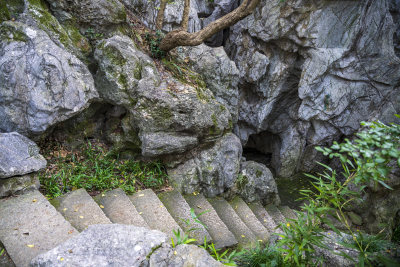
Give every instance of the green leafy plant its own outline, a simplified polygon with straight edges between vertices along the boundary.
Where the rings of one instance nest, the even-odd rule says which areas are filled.
[[[149,48],[151,54],[153,58],[161,58],[165,57],[166,53],[162,50],[159,48],[161,42],[164,37],[164,35],[162,31],[158,30],[153,34],[154,33],[146,33],[145,36],[145,40],[147,41]]]
[[[327,249],[324,243],[324,234],[323,223],[338,234],[343,235],[332,222],[332,218],[338,220],[350,236],[350,242],[342,242],[342,245],[358,252],[357,266],[373,266],[378,259],[381,263],[391,261],[381,255],[375,257],[371,251],[382,249],[384,243],[379,236],[373,238],[367,237],[352,229],[345,214],[346,208],[356,201],[362,201],[361,192],[371,181],[390,190],[390,186],[386,184],[387,177],[391,169],[390,164],[395,160],[400,167],[400,126],[396,124],[386,125],[380,122],[363,122],[364,130],[357,134],[357,138],[352,141],[346,139],[344,143],[340,144],[336,142],[329,148],[316,148],[331,158],[339,158],[343,171],[339,176],[332,167],[319,163],[324,167],[325,171],[316,175],[306,174],[313,180],[312,184],[315,190],[302,190],[306,203],[301,207],[302,211],[297,214],[298,218],[281,225],[284,234],[279,234],[281,238],[278,243],[279,250],[285,253],[285,262],[299,266],[308,266],[317,264],[314,256],[316,247]],[[355,262],[354,258],[343,252],[339,254]],[[357,186],[358,191],[351,190],[351,186]]]
[[[272,245],[262,247],[259,243],[258,246],[254,248],[250,249],[245,249],[241,251],[239,255],[236,255],[234,259],[237,264],[242,267],[254,267],[258,266],[263,267],[281,267],[288,266],[288,263],[284,263],[284,257],[282,253],[276,246]]]
[[[229,253],[229,249],[226,250],[221,253],[221,249],[216,249],[214,243],[208,244],[206,236],[204,239],[203,245],[199,246],[204,249],[216,260],[228,266],[237,266],[234,260],[239,254],[240,253],[235,250]]]
[[[88,142],[80,150],[75,152],[66,150],[62,148],[58,151],[53,151],[52,155],[48,155],[49,167],[38,175],[44,192],[49,198],[53,198],[75,189],[84,188],[90,192],[109,190],[116,188],[120,188],[129,194],[136,192],[138,189],[153,188],[159,188],[165,184],[167,176],[164,168],[162,164],[158,162],[148,162],[148,163],[132,160],[121,160],[118,156],[107,154],[106,149]]]
[[[176,229],[178,230],[173,230],[173,233],[175,237],[175,242],[174,239],[174,238],[171,237],[171,243],[174,248],[179,245],[184,244],[188,244],[196,242],[197,240],[193,238],[190,238],[188,234],[185,233],[180,231],[180,229]]]

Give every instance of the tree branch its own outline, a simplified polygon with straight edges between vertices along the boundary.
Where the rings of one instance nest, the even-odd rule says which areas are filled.
[[[168,0],[161,0],[159,10],[157,14],[156,21],[156,29],[158,30],[162,30],[163,22],[164,18],[164,14],[167,3]]]
[[[201,44],[205,40],[209,38],[216,33],[224,29],[233,25],[244,18],[251,14],[257,6],[261,0],[244,0],[240,6],[231,12],[207,25],[206,27],[199,31],[194,33],[188,33],[187,28],[184,30],[181,29],[169,32],[163,39],[160,44],[160,49],[167,52],[174,48],[178,46],[195,46]]]
[[[190,0],[185,0],[183,13],[181,25],[181,29],[185,31],[188,31],[188,26],[190,11]]]

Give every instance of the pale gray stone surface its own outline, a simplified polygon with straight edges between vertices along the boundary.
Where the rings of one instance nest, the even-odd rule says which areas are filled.
[[[205,239],[211,242],[213,241],[210,235],[206,229],[203,225],[195,221],[191,213],[191,208],[182,195],[176,190],[164,192],[159,194],[158,197],[162,202],[167,209],[170,214],[175,220],[185,233],[191,238],[197,239],[195,243],[200,245],[204,244]]]
[[[192,266],[201,267],[219,267],[226,266],[221,263],[217,261],[210,256],[207,251],[195,245],[188,245],[182,244],[173,249],[171,246],[167,246],[160,248],[153,253],[150,257],[149,266],[152,267],[167,267],[171,266],[178,267]]]
[[[194,192],[201,192],[208,197],[213,197],[226,191],[234,187],[240,168],[240,160],[242,149],[239,139],[234,134],[227,134],[211,148],[201,151],[192,158],[177,166],[168,170],[169,179],[174,188],[185,194],[190,194]]]
[[[96,224],[111,224],[111,221],[106,216],[101,209],[97,204],[86,191],[86,190],[82,188],[77,190],[69,192],[63,195],[52,200],[51,202],[62,215],[80,232],[86,229],[88,226]]]
[[[161,232],[140,227],[128,225],[112,224],[108,225],[92,225],[86,230],[51,250],[46,253],[40,255],[33,259],[30,266],[33,267],[56,266],[67,266],[76,267],[80,266],[95,267],[115,267],[148,266],[148,261],[147,257],[155,248],[168,241],[167,235]]]
[[[168,240],[172,238],[176,239],[173,231],[180,231],[182,234],[183,232],[181,228],[170,214],[166,208],[154,192],[150,189],[145,189],[147,190],[140,191],[130,196],[129,197],[132,202],[135,206],[137,210],[152,230],[153,229],[158,230],[168,235]]]
[[[0,59],[0,119],[0,131],[5,132],[17,131],[23,134],[41,134],[51,126],[72,117],[88,107],[91,100],[96,99],[98,95],[95,89],[93,79],[86,65],[81,62],[78,58],[53,42],[47,33],[39,29],[17,21],[8,21],[1,24]]]
[[[239,119],[235,132],[245,145],[251,135],[269,136],[268,140],[260,137],[255,146],[260,152],[272,154],[272,165],[278,177],[289,177],[299,171],[309,171],[316,167],[314,161],[320,159],[314,150],[314,146],[329,144],[334,140],[354,134],[360,127],[359,122],[363,120],[378,119],[388,122],[394,120],[393,114],[398,113],[400,109],[399,101],[400,61],[395,52],[398,41],[393,40],[393,34],[398,27],[397,1],[386,0],[378,1],[371,0],[361,1],[315,1],[301,0],[280,2],[272,0],[263,0],[252,15],[234,25],[230,30],[230,35],[225,48],[238,67],[241,79],[239,86]]]
[[[269,241],[271,234],[258,219],[252,211],[244,201],[239,197],[235,197],[234,199],[229,202],[231,206],[246,225],[254,234],[257,238],[257,240],[266,243]]]
[[[211,91],[205,88],[197,88],[181,83],[166,73],[160,74],[149,56],[138,50],[132,40],[125,36],[116,35],[99,43],[96,48],[95,57],[99,63],[99,70],[96,75],[96,85],[103,99],[112,104],[124,106],[130,115],[130,119],[125,125],[124,132],[136,132],[141,142],[141,152],[144,157],[155,157],[186,152],[201,143],[214,142],[227,130],[231,128],[231,116],[224,106],[216,101]]]
[[[9,196],[11,195],[20,194],[26,191],[26,190],[37,189],[37,191],[40,187],[40,183],[39,179],[37,175],[25,175],[21,176],[16,176],[4,179],[0,179],[0,198]]]
[[[39,147],[32,141],[26,137],[16,132],[12,132],[10,133],[0,133],[0,179],[8,178],[14,176],[18,176],[38,171],[46,167],[47,162],[43,156],[39,152]]]
[[[21,267],[28,266],[32,258],[53,248],[78,233],[71,224],[65,220],[39,191],[34,190],[15,197],[0,199],[0,239],[16,266]]]
[[[237,214],[233,208],[225,199],[218,197],[214,198],[209,198],[208,200],[218,214],[218,215],[228,228],[235,236],[237,240],[240,247],[250,247],[258,242],[256,236],[247,226]]]
[[[276,183],[273,176],[271,172],[265,165],[252,161],[246,161],[241,164],[241,169],[239,177],[236,181],[236,185],[238,192],[243,199],[248,202],[261,201],[265,204],[270,204],[279,205],[280,200]]]
[[[179,57],[189,62],[193,70],[202,75],[207,86],[213,93],[217,101],[223,104],[228,109],[231,114],[233,123],[237,123],[238,113],[238,94],[239,72],[234,62],[229,59],[223,47],[211,48],[204,44],[193,47],[183,47],[179,48],[178,53]]]
[[[209,203],[202,193],[195,193],[194,194],[186,195],[184,196],[189,205],[194,211],[200,220],[207,228],[207,230],[211,236],[216,249],[217,249],[235,246],[238,243],[235,237],[232,233],[227,227],[218,215],[210,203]]]
[[[113,190],[105,192],[100,194],[94,198],[99,205],[102,210],[112,223],[127,224],[136,226],[149,228],[147,224],[138,212],[135,207],[132,203],[129,198],[121,188],[118,188]]]
[[[59,20],[64,21],[69,19],[74,18],[81,24],[91,27],[104,27],[125,22],[126,20],[126,12],[124,6],[117,0],[81,0],[77,1],[59,0],[49,0],[50,7],[52,11]]]

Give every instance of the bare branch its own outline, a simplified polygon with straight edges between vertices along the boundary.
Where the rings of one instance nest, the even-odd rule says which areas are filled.
[[[178,46],[195,46],[201,44],[205,40],[209,38],[216,33],[224,29],[233,25],[244,18],[251,14],[257,6],[261,0],[244,0],[240,6],[231,12],[207,25],[206,27],[199,31],[194,33],[189,33],[185,30],[180,29],[180,30],[171,31],[165,36],[160,45],[160,49],[167,52],[174,48]]]
[[[188,26],[190,10],[190,0],[185,0],[184,6],[183,17],[182,15],[181,29],[185,31],[189,30],[188,29]]]

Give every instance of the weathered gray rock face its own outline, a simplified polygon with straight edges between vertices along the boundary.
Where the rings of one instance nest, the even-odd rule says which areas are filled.
[[[37,175],[24,175],[22,176],[16,176],[5,179],[0,179],[0,198],[18,194],[22,193],[28,190],[34,189],[39,190],[40,186],[40,182]]]
[[[0,133],[0,178],[6,178],[14,176],[22,175],[41,170],[41,169],[45,168],[47,163],[43,156],[39,154],[39,149],[37,145],[32,141],[16,132],[10,133]]]
[[[7,132],[15,131],[29,135],[42,133],[51,126],[61,121],[68,119],[88,107],[90,101],[97,97],[93,79],[87,67],[78,58],[53,42],[45,32],[32,26],[15,21],[7,21],[0,25],[1,38],[0,47],[0,115],[0,131]]]
[[[315,165],[316,154],[314,150],[314,146],[327,144],[341,137],[350,135],[359,129],[359,121],[371,119],[392,120],[393,114],[399,112],[400,78],[400,61],[394,52],[393,33],[395,29],[389,9],[389,2],[398,3],[389,0],[379,1],[308,1],[302,0],[281,2],[272,0],[263,0],[254,13],[231,28],[231,33],[225,48],[238,67],[241,79],[240,89],[239,120],[235,131],[244,145],[250,139],[258,139],[255,145],[262,153],[272,153],[272,165],[278,176],[288,177],[300,170],[311,170]]]
[[[154,230],[128,225],[110,224],[112,225],[93,225],[78,235],[73,237],[62,244],[49,251],[34,258],[31,263],[31,267],[48,266],[107,266],[148,266],[148,261],[147,256],[151,253],[153,249],[164,243],[169,241],[166,234]]]
[[[155,30],[155,23],[159,5],[161,1],[134,0],[120,0],[128,9],[132,11],[141,18],[142,22],[144,22],[146,26],[154,30]],[[184,0],[178,0],[171,3],[167,4],[164,15],[164,19],[163,30],[170,31],[179,28],[182,20],[182,16],[184,7]],[[191,1],[191,4],[189,16],[189,23],[188,28],[189,32],[193,32],[197,31],[201,29],[201,21],[198,15],[197,11],[201,9],[209,6],[209,4],[205,3],[207,1],[200,1],[202,6],[198,7],[197,1]]]
[[[64,0],[49,0],[50,7],[57,18],[61,21],[71,20],[73,17],[80,24],[86,27],[90,27],[103,28],[108,26],[122,23],[126,21],[126,12],[124,6],[117,0],[76,0],[72,1]]]
[[[167,74],[160,75],[151,59],[136,48],[132,40],[125,36],[116,35],[99,43],[96,48],[95,57],[99,63],[99,70],[96,76],[96,85],[103,100],[110,103],[123,106],[130,115],[123,130],[129,133],[135,132],[140,139],[142,155],[148,157],[153,157],[171,154],[182,153],[191,149],[201,143],[213,142],[223,135],[223,133],[231,128],[231,120],[230,115],[225,106],[217,102],[210,91],[205,88],[196,88],[179,82]]]
[[[241,197],[247,202],[262,201],[264,205],[270,204],[279,205],[280,203],[277,186],[275,182],[274,178],[271,172],[265,165],[251,161],[247,161],[242,163],[240,172],[239,177],[236,182],[236,186]]]
[[[242,147],[239,139],[234,134],[227,134],[211,148],[201,151],[192,158],[177,166],[168,170],[169,178],[174,188],[185,194],[190,194],[196,192],[201,192],[208,197],[213,197],[222,193],[234,187],[240,168],[240,160],[242,151]]]
[[[212,258],[207,252],[207,251],[195,245],[180,245],[173,249],[171,246],[165,246],[155,251],[150,257],[150,267],[166,267],[170,266],[179,267],[189,266],[204,267],[209,267],[220,266],[218,267],[226,266]]]
[[[207,88],[211,90],[218,101],[226,106],[231,114],[233,123],[237,123],[238,113],[238,94],[239,72],[234,62],[230,60],[226,53],[222,47],[214,48],[209,47],[203,44],[193,47],[181,47],[179,50],[179,56],[185,60],[188,59],[194,71],[195,71],[202,75],[207,86]]]

